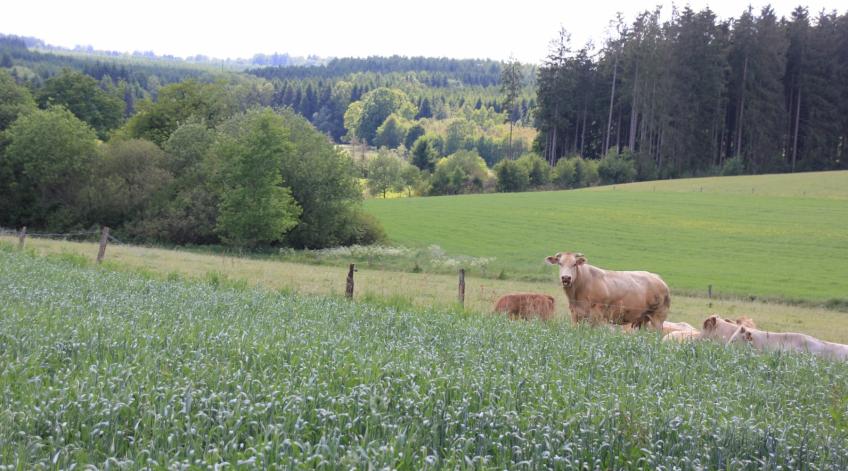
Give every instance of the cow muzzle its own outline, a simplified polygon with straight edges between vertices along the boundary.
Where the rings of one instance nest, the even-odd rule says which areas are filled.
[[[565,288],[570,288],[573,282],[572,276],[564,275],[562,277],[561,275],[561,280],[562,286]]]

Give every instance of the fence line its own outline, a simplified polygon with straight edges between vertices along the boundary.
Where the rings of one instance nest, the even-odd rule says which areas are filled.
[[[105,227],[100,230],[77,231],[64,233],[42,232],[26,232],[24,236],[51,239],[67,239],[73,237],[80,237],[101,235],[101,247],[98,253],[98,261],[105,255],[105,243],[111,243],[122,245],[127,245],[112,234]],[[472,293],[479,292],[478,300],[492,304],[501,296],[508,293],[493,286],[497,281],[478,277],[479,285],[467,288]],[[409,275],[418,275],[422,285],[427,287],[425,291],[439,292],[444,290],[440,287],[443,283],[434,281],[431,276],[443,274],[431,273],[418,273],[410,272]],[[466,278],[466,270],[460,268],[459,275],[459,282],[455,289],[458,303],[464,306],[466,299],[466,284],[468,280],[475,280]],[[598,308],[636,310],[644,310],[645,306],[638,307],[577,300],[575,304],[592,304],[591,308]],[[348,272],[345,281],[345,293],[347,297],[353,298],[354,277],[353,273],[360,271],[351,264],[348,268]],[[0,235],[6,235],[21,236],[21,231],[0,227]],[[356,287],[366,293],[371,292],[367,284],[363,286],[360,280]],[[379,282],[380,286],[376,286],[385,298],[387,285]],[[482,283],[487,281],[493,284]]]
[[[64,233],[38,232],[29,232],[24,225],[20,231],[8,228],[0,227],[0,235],[10,235],[19,238],[18,249],[24,249],[26,237],[31,237],[47,239],[62,240],[66,241],[70,238],[92,236],[99,234],[100,238],[96,262],[100,264],[105,256],[106,247],[110,241],[122,245],[123,243],[109,233],[109,228],[103,225],[100,230],[77,231]]]
[[[100,234],[101,230],[80,231],[64,233],[31,232],[27,229],[26,235],[29,237],[54,238],[60,238],[79,237],[89,235]],[[17,230],[0,227],[0,235],[12,235],[17,236],[20,232]]]

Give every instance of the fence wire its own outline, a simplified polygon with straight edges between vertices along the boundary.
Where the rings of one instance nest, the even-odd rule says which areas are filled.
[[[370,272],[387,273],[386,268],[358,262],[356,268],[354,298],[377,296],[384,299],[397,298],[405,298],[416,304],[422,302],[445,306],[458,304],[458,281],[456,277],[444,272],[398,272],[396,277],[375,276]],[[474,310],[493,311],[496,303],[502,296],[524,289],[529,291],[550,294],[550,290],[540,284],[519,282],[520,285],[530,284],[535,286],[515,286],[509,281],[473,276],[471,270],[466,270],[465,306]],[[27,237],[64,240],[89,237],[95,239],[101,234],[100,230],[61,232],[26,232]],[[591,309],[620,310],[645,310],[645,306],[638,307],[591,302]],[[569,315],[568,300],[560,297],[555,295],[558,312]],[[20,230],[0,227],[0,235],[20,237]],[[109,243],[133,248],[111,233],[107,237]],[[344,276],[348,269],[339,269],[339,292],[344,293]],[[576,304],[590,303],[590,301],[576,300]],[[291,286],[296,289],[303,287]],[[552,279],[552,285],[556,284]]]
[[[78,231],[62,233],[56,232],[34,232],[26,231],[26,237],[32,237],[54,239],[65,239],[77,237],[82,237],[96,235],[98,235],[102,232],[99,230],[91,230],[87,231]],[[9,235],[17,237],[21,236],[21,231],[19,230],[0,227],[0,235]]]

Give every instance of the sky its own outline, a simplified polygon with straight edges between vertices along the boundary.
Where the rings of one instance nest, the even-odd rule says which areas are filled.
[[[5,1],[0,18],[0,33],[37,37],[50,44],[71,48],[78,45],[123,52],[146,51],[183,57],[199,54],[220,58],[250,57],[256,53],[286,52],[295,56],[316,55],[324,57],[363,57],[371,55],[391,55],[505,59],[513,56],[523,62],[540,63],[545,56],[550,42],[562,26],[572,35],[572,45],[579,47],[589,40],[601,43],[618,11],[630,23],[638,12],[661,4],[666,15],[670,15],[672,3],[660,0],[638,2],[593,0],[575,2],[542,0],[502,1],[425,0],[409,1],[356,0],[338,1],[321,0],[275,1],[242,0],[231,2],[156,0],[125,2],[118,0],[87,0],[35,1]],[[680,9],[687,4],[697,11],[708,5],[720,18],[738,17],[746,4],[730,0],[676,2]],[[804,2],[812,16],[822,10],[848,10],[842,1],[809,0]],[[775,0],[770,2],[779,16],[788,16],[801,0]],[[765,1],[752,1],[751,5],[758,11]]]

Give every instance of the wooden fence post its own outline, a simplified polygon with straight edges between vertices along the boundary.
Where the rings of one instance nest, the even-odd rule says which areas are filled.
[[[18,246],[19,250],[23,250],[27,233],[27,227],[25,226],[24,225],[19,233],[19,242]]]
[[[708,298],[711,299],[712,299],[712,284],[708,285]]]
[[[101,230],[101,235],[98,254],[96,260],[99,265],[101,263],[105,255],[106,247],[108,243],[109,232],[109,228],[107,226],[103,226]]]
[[[464,309],[465,293],[465,270],[460,268],[459,273],[458,298],[460,304]]]
[[[346,290],[345,294],[346,298],[352,299],[354,291],[354,280],[355,264],[349,264],[349,271],[346,280]]]

